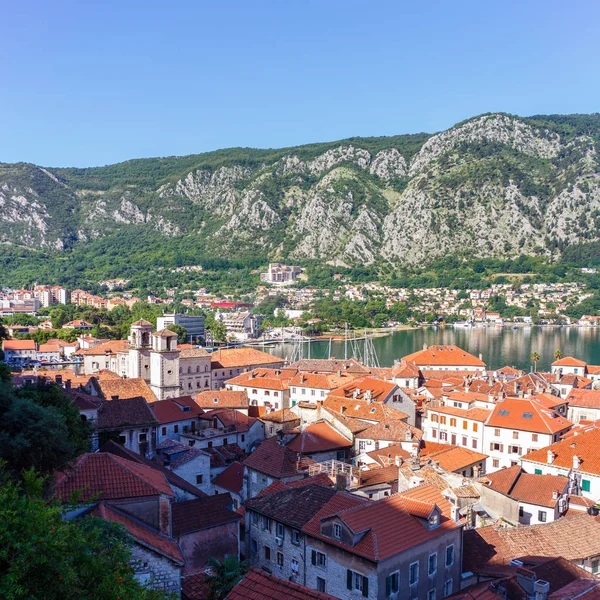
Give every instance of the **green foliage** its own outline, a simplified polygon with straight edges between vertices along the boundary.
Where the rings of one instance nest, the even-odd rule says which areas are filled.
[[[134,577],[131,561],[130,541],[124,529],[120,526],[92,517],[69,520],[63,518],[63,509],[58,503],[45,501],[41,495],[43,483],[32,470],[25,472],[22,483],[12,482],[6,473],[0,471],[0,597],[6,600],[62,600],[66,598],[73,600],[165,600],[167,596],[141,586]]]
[[[223,600],[231,590],[242,578],[249,568],[247,562],[240,562],[237,558],[232,556],[220,561],[213,557],[209,558],[208,565],[210,568],[211,572],[207,577],[207,581],[209,589],[208,596],[208,600]]]
[[[80,418],[79,411],[57,385],[42,385],[15,390],[9,382],[0,382],[0,459],[4,460],[8,469],[15,477],[19,477],[22,472],[31,468],[42,474],[50,474],[65,467],[71,460],[89,449],[89,425]]]
[[[178,338],[177,340],[178,344],[182,344],[187,342],[187,338],[188,334],[187,330],[182,326],[177,324],[172,324],[167,328],[172,332],[177,334]]]

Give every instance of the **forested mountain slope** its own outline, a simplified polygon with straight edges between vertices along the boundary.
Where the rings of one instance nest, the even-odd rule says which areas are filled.
[[[133,160],[111,166],[85,169],[45,168],[29,164],[0,164],[0,242],[48,252],[59,252],[75,247],[80,253],[93,239],[141,233],[158,246],[176,238],[200,257],[239,259],[246,257],[300,262],[315,260],[342,265],[368,265],[379,261],[416,265],[444,256],[493,257],[558,252],[572,244],[600,239],[600,169],[598,151],[600,140],[600,115],[557,115],[523,118],[500,114],[478,116],[441,133],[374,138],[362,138],[276,150],[230,149],[192,156]]]

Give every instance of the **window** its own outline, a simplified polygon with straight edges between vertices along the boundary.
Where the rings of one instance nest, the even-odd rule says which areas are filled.
[[[534,433],[533,435],[532,433],[532,440],[533,442],[537,442],[538,440],[538,434]]]
[[[162,427],[162,435],[165,436],[167,435],[167,429],[166,427]]]
[[[478,423],[473,423],[473,432],[477,432],[478,430]]]
[[[299,569],[299,564],[297,559],[292,559],[291,564],[291,569],[293,573],[297,574]]]
[[[196,484],[202,484],[203,482],[203,476],[202,474],[198,474],[197,476],[196,474]]]
[[[591,488],[591,485],[589,480],[582,479],[581,482],[581,487],[582,491],[586,492],[590,492]]]
[[[437,571],[437,553],[436,553],[429,555],[428,564],[428,575],[430,576],[434,575]]]
[[[386,595],[389,596],[399,591],[399,586],[400,580],[398,570],[388,576],[386,579]]]
[[[543,474],[542,470],[540,469],[535,469],[534,472],[534,474],[539,475]]]
[[[452,592],[452,579],[449,579],[445,581],[444,586],[444,595],[445,597],[450,595]]]
[[[317,591],[325,593],[326,589],[326,584],[325,579],[321,578],[322,577],[317,577],[316,582],[316,587]]]
[[[266,546],[264,548],[264,556],[265,560],[270,561],[271,559],[271,551],[270,547]]]
[[[429,529],[433,529],[438,526],[439,522],[439,515],[436,511],[429,518]]]
[[[457,419],[455,418],[450,418],[450,426],[452,427],[456,427]]]
[[[431,417],[431,421],[434,422],[438,422],[438,415],[436,414],[432,414]]]
[[[307,394],[306,393],[306,389],[304,388],[302,388],[301,393],[303,395]]]
[[[521,519],[524,515],[524,510],[523,506],[519,506],[519,516]]]
[[[292,544],[297,545],[299,545],[300,541],[300,534],[298,530],[292,530]]]
[[[147,441],[147,434],[145,433],[140,433],[138,437],[140,443],[143,443]]]
[[[436,600],[436,590],[435,588],[430,590],[427,593],[427,600]]]
[[[255,553],[257,552],[257,542],[256,540],[252,540],[252,552]]]
[[[546,522],[547,516],[546,511],[538,511],[538,520],[541,522]]]
[[[315,394],[315,390],[313,389],[311,389],[311,396],[314,396]]]
[[[478,444],[476,439],[472,439],[472,447],[473,449],[477,449]]]
[[[127,443],[127,439],[126,435],[119,435],[119,442],[121,445],[125,445]]]
[[[494,428],[494,434],[497,438],[498,437],[501,435],[500,429],[496,428],[495,430]]]
[[[296,387],[292,388],[292,393],[295,394],[296,394],[296,388],[294,388]]]
[[[435,439],[437,436],[437,432],[436,430],[433,430],[431,431],[432,437],[433,438]]]
[[[440,419],[440,423],[445,425],[446,423],[446,418],[445,416],[441,416]]]
[[[439,439],[442,441],[447,441],[447,433],[443,431],[441,431],[439,435]]]
[[[513,431],[512,434],[512,438],[515,439],[519,439],[519,432],[517,431]]]
[[[326,391],[322,390],[320,392],[321,397],[324,397],[325,396],[325,392]]]
[[[178,425],[174,425],[174,433],[178,433],[179,431],[179,427]]]
[[[597,574],[599,571],[600,560],[596,559],[592,561],[592,572],[593,574]]]
[[[280,567],[283,567],[284,563],[284,558],[283,553],[279,552],[278,551],[276,557],[277,561],[277,565]]]
[[[418,581],[419,577],[419,563],[415,562],[410,564],[409,569],[409,585],[416,585]]]
[[[327,560],[326,555],[322,553],[312,549],[311,556],[311,563],[313,566],[317,566],[322,568],[326,568]]]
[[[464,431],[465,430],[469,429],[468,428],[468,423],[467,421],[463,421],[462,423]]]
[[[506,409],[500,409],[498,413],[499,416],[508,416],[510,411]]]
[[[368,578],[359,573],[349,570],[347,570],[347,589],[354,590],[362,592],[363,597],[368,597]]]
[[[493,464],[493,468],[499,468],[500,464],[499,461],[499,459],[493,459],[492,464]]]
[[[333,528],[333,537],[337,539],[341,539],[342,532],[342,528],[340,524],[334,523]]]
[[[276,533],[277,537],[282,538],[284,537],[284,525],[281,523],[277,523],[276,526]]]
[[[270,531],[271,529],[271,519],[263,515],[261,519],[262,529]]]
[[[450,545],[446,547],[446,559],[445,561],[446,567],[453,565],[454,561],[454,545]]]
[[[266,390],[264,393],[265,396],[270,396],[270,391]]]
[[[274,397],[278,397],[278,395],[279,395],[277,391],[274,391],[273,393]]]
[[[467,441],[468,443],[467,437],[468,436],[462,436],[462,446],[467,446]]]

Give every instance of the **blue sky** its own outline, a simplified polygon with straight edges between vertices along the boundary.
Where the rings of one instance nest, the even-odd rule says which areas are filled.
[[[530,0],[491,2],[474,1],[282,0],[205,1],[104,0],[100,2],[53,0],[4,1],[2,12],[2,60],[0,64],[0,162],[26,161],[49,166],[95,166],[138,157],[190,154],[230,146],[277,147],[363,135],[383,135],[442,130],[463,119],[483,112],[502,111],[518,114],[600,112],[600,3],[595,1]]]

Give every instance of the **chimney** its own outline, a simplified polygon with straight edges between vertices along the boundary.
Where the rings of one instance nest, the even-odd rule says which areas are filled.
[[[552,493],[552,499],[556,501],[557,500],[558,500],[559,495],[558,491],[554,490]]]
[[[517,583],[523,588],[526,593],[526,597],[529,598],[533,594],[536,581],[536,576],[534,572],[528,569],[522,567],[518,567],[516,575]]]
[[[554,461],[556,455],[555,455],[553,451],[549,449],[547,452],[547,462],[548,464],[552,464]]]
[[[524,399],[524,394],[523,390],[519,390],[518,394],[518,398],[522,399],[523,397]]]
[[[171,527],[171,506],[169,498],[165,495],[160,495],[159,502],[159,531],[170,538],[172,534]]]
[[[66,391],[70,391],[71,389],[71,381],[72,380],[68,379],[65,382],[64,387]]]
[[[535,600],[547,600],[548,595],[550,586],[549,582],[544,580],[537,580],[534,585],[534,596]]]
[[[423,350],[427,350],[428,348],[427,344],[425,342],[423,345]]]
[[[574,455],[573,458],[573,468],[574,470],[578,470],[580,468],[581,460],[577,455]]]
[[[119,399],[119,396],[117,395],[112,395],[111,397],[111,401],[112,400],[114,401]]]
[[[346,411],[346,406],[342,405],[340,408],[340,414],[342,414],[343,415]]]

